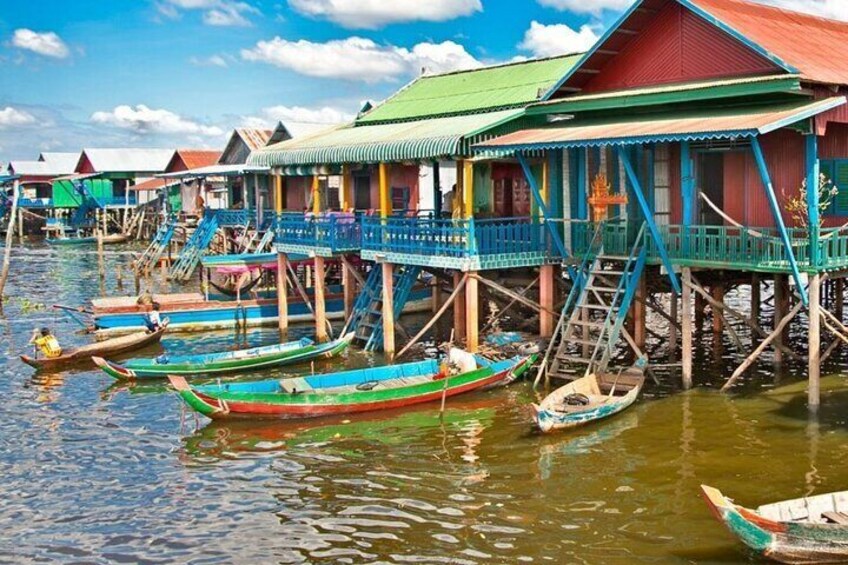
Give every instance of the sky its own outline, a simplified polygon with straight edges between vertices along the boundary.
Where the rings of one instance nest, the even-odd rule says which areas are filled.
[[[423,72],[440,72],[528,58],[585,51],[619,16],[633,0],[76,0],[32,0],[9,3],[0,13],[0,161],[36,158],[41,151],[78,151],[84,147],[115,147],[222,148],[232,127],[271,127],[282,119],[296,134],[352,119],[365,101],[380,101]],[[758,0],[782,6],[848,21],[848,0]]]

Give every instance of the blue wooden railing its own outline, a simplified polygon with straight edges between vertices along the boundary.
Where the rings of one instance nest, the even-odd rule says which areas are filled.
[[[543,223],[530,217],[514,218],[446,220],[429,218],[387,218],[368,217],[362,219],[362,249],[387,253],[425,255],[458,258],[486,255],[504,255],[530,253],[551,253],[551,239]]]
[[[53,208],[53,200],[50,198],[20,198],[18,201],[18,205],[23,208]]]
[[[331,249],[332,253],[341,252],[358,251],[361,246],[361,238],[362,234],[360,220],[352,216],[306,216],[301,213],[283,213],[278,216],[275,227],[276,231],[275,243],[279,244]]]
[[[207,208],[204,215],[215,216],[219,227],[243,227],[250,224],[255,221],[255,211],[248,209],[211,209]]]

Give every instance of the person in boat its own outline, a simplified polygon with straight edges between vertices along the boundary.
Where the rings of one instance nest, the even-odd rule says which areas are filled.
[[[159,311],[160,305],[155,302],[152,305],[152,310],[148,312],[145,318],[145,323],[147,327],[148,331],[152,333],[158,331],[161,327],[161,319]]]
[[[41,353],[45,358],[56,358],[62,356],[62,349],[58,341],[58,340],[49,328],[42,328],[39,330],[35,330],[30,341]]]

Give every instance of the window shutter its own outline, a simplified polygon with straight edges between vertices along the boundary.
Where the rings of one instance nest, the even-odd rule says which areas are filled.
[[[837,187],[838,193],[834,201],[835,215],[844,216],[848,215],[848,161],[839,160],[834,162],[833,166],[834,172],[832,179],[833,184]]]

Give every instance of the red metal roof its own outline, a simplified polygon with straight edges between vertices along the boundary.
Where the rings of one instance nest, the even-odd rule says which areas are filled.
[[[474,147],[484,149],[528,150],[535,149],[551,149],[561,147],[586,146],[631,142],[716,139],[734,137],[751,137],[780,129],[845,103],[845,97],[836,97],[812,102],[806,101],[788,105],[693,111],[685,113],[638,116],[624,119],[576,123],[566,125],[523,130],[481,143]]]
[[[803,78],[813,81],[848,85],[848,67],[845,63],[848,58],[848,22],[837,21],[742,0],[687,0],[692,4],[700,8],[758,45],[799,70]]]
[[[209,166],[216,164],[221,155],[221,151],[213,150],[199,150],[179,149],[175,152],[181,158],[187,169],[194,169]]]
[[[180,184],[180,180],[154,178],[129,187],[130,190],[143,191],[155,191],[168,186],[171,186]]]

